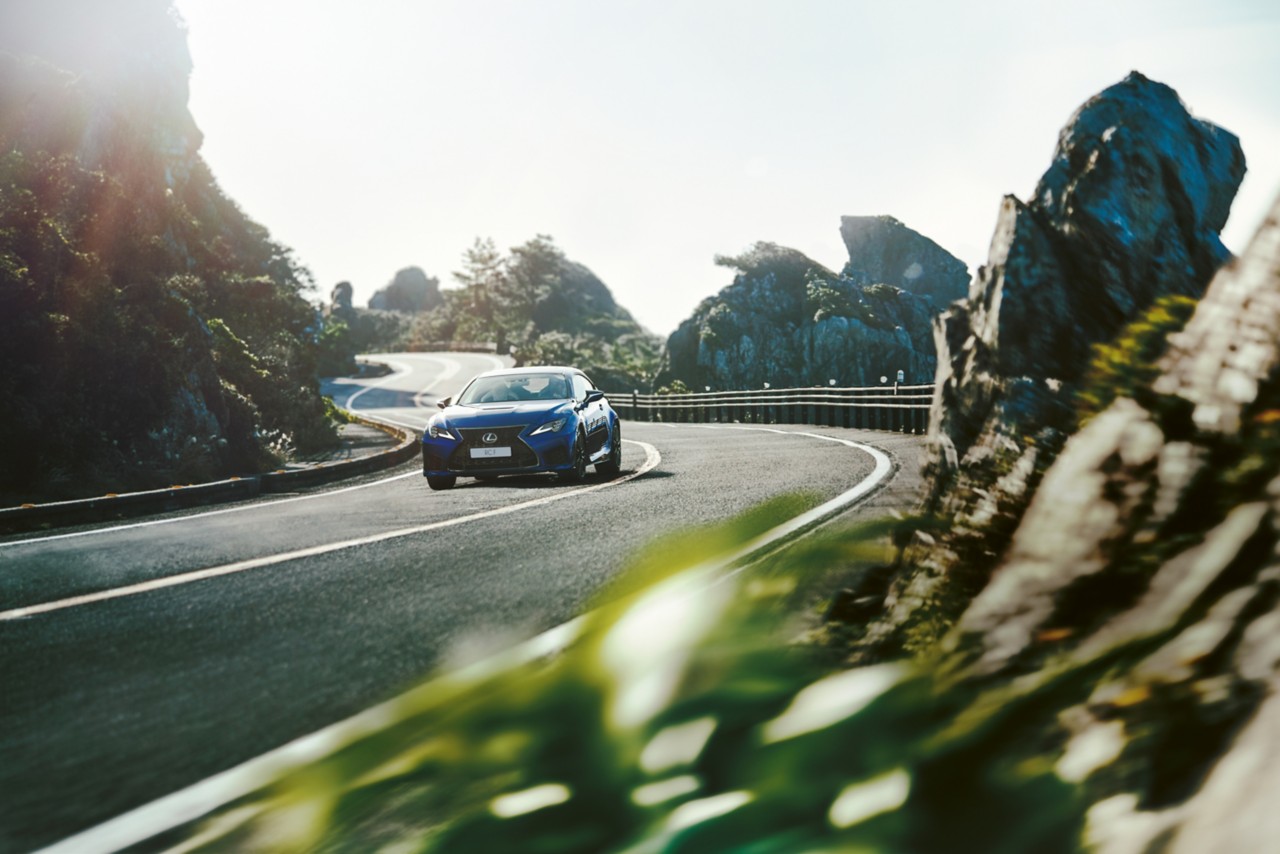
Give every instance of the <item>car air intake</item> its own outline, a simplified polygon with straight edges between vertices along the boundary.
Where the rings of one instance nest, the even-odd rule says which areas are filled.
[[[527,425],[495,428],[470,428],[458,430],[462,438],[462,442],[449,457],[449,470],[463,472],[534,467],[539,462],[535,453],[519,436]],[[473,458],[470,450],[474,448],[495,448],[506,447],[511,449],[511,457],[491,457]],[[487,434],[494,434],[496,440],[486,443],[482,438]]]

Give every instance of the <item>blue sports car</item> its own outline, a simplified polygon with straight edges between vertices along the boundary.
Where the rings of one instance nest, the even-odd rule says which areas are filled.
[[[604,396],[579,369],[568,367],[537,367],[494,371],[478,375],[455,398],[444,398],[436,404],[443,410],[431,418],[422,438],[424,474],[431,489],[451,489],[460,475],[490,480],[501,475],[551,471],[570,483],[583,480],[588,464],[607,477],[618,474],[621,464],[621,421]]]

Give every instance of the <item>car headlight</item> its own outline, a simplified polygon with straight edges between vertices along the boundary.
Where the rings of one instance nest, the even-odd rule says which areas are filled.
[[[456,440],[456,438],[447,425],[442,415],[437,414],[429,420],[426,430],[428,436],[434,439],[443,438]]]
[[[537,435],[545,433],[550,433],[557,432],[564,427],[568,419],[567,417],[562,417],[543,424],[534,430],[530,435]]]

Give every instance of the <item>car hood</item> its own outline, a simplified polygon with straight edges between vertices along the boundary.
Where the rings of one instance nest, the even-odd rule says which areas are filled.
[[[444,409],[444,415],[449,425],[460,428],[505,426],[520,424],[536,424],[560,415],[566,415],[572,413],[572,401],[527,401],[517,402],[476,404],[472,406],[452,405]]]

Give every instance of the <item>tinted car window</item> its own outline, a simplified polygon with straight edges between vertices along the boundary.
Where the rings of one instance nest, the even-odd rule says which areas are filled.
[[[476,378],[458,398],[458,404],[469,405],[480,403],[513,402],[532,400],[561,400],[569,398],[569,386],[561,373],[504,375]]]

